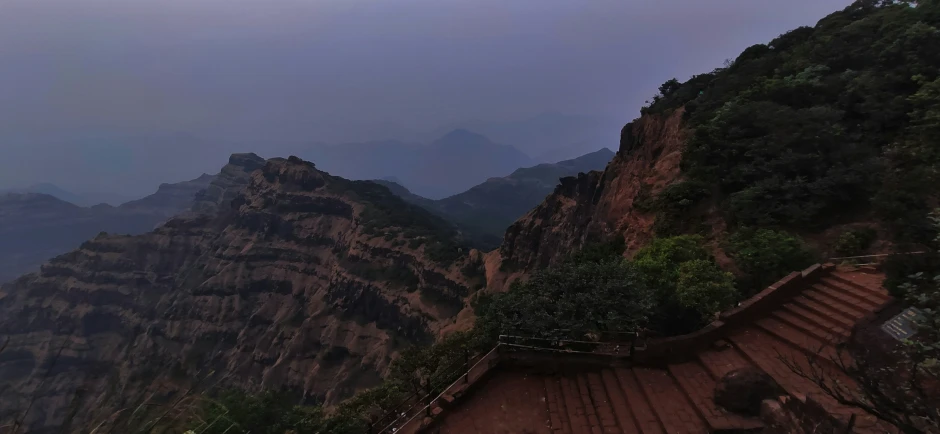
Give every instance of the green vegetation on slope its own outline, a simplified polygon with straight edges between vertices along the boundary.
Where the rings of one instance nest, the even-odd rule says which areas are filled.
[[[207,433],[221,432],[231,427],[230,433],[267,432],[264,423],[276,423],[302,432],[343,434],[367,432],[369,425],[388,413],[409,396],[439,393],[460,376],[467,356],[492,349],[501,334],[543,337],[584,339],[607,332],[628,332],[648,328],[661,335],[692,332],[736,300],[733,277],[719,269],[702,245],[702,237],[685,235],[656,241],[632,262],[623,260],[623,239],[591,245],[573,255],[559,267],[538,272],[526,282],[514,284],[508,292],[479,297],[473,303],[478,317],[473,330],[451,334],[432,346],[412,346],[393,362],[388,375],[380,386],[359,393],[343,403],[328,416],[319,408],[295,407],[278,394],[253,395],[238,391],[227,391],[206,406],[194,425],[194,432],[203,433],[199,425],[218,421]],[[282,413],[281,418],[271,419],[276,412]]]
[[[903,240],[923,240],[930,230],[926,215],[934,198],[940,149],[935,142],[940,132],[940,5],[936,0],[915,2],[884,0],[862,0],[821,20],[815,28],[801,27],[766,43],[747,48],[731,65],[680,83],[670,79],[643,113],[661,113],[685,106],[688,124],[694,131],[681,166],[690,181],[715,187],[713,193],[731,225],[770,226],[814,230],[826,227],[844,217],[873,210]],[[695,194],[661,202],[675,202],[688,209],[690,200],[703,200],[705,195]],[[667,215],[676,207],[659,204]]]

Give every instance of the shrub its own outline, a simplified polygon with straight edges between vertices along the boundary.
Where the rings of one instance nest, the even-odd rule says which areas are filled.
[[[581,336],[590,332],[607,331],[632,331],[643,325],[653,309],[653,296],[635,271],[621,259],[615,258],[599,262],[574,263],[569,261],[558,267],[537,273],[527,282],[514,285],[508,292],[495,295],[483,306],[479,323],[485,328],[486,335],[493,338],[501,334],[518,333],[522,331],[531,336],[551,336],[555,330],[570,330],[572,335]]]
[[[257,394],[250,394],[242,390],[231,389],[221,392],[216,399],[208,401],[204,407],[201,418],[205,423],[194,430],[203,434],[244,434],[248,433],[271,434],[282,434],[290,430],[301,432],[319,432],[325,419],[322,408],[317,406],[296,406],[288,395],[271,391],[267,391]]]
[[[859,229],[852,229],[844,231],[839,237],[836,243],[834,250],[839,254],[845,256],[852,256],[859,255],[865,252],[875,240],[876,236],[876,230],[869,228],[861,228]]]
[[[676,297],[678,302],[682,307],[694,310],[699,314],[703,323],[707,322],[713,318],[716,314],[733,305],[737,298],[734,277],[731,273],[722,271],[714,262],[703,260],[692,260],[680,264],[678,271],[679,276],[676,286]]]
[[[649,245],[638,251],[633,261],[633,265],[645,283],[655,293],[656,307],[649,327],[657,332],[668,335],[674,335],[692,332],[708,322],[712,315],[726,305],[724,301],[730,291],[733,302],[734,284],[725,285],[726,275],[722,273],[712,257],[704,248],[704,238],[697,235],[683,235],[666,238],[655,238]],[[699,272],[704,272],[703,276],[695,276]],[[713,290],[719,291],[715,294],[708,294]],[[694,285],[694,279],[702,279]]]
[[[736,232],[730,239],[730,251],[738,267],[745,273],[741,287],[746,290],[743,296],[749,296],[770,285],[791,272],[801,270],[815,262],[815,256],[805,248],[800,239],[785,232],[767,229],[746,229]]]
[[[709,258],[708,252],[703,248],[704,238],[697,235],[682,235],[665,238],[656,238],[647,246],[639,250],[634,257],[632,262],[649,286],[661,291],[665,288],[674,288],[675,283],[678,279],[678,268],[681,263],[693,260],[704,260]]]

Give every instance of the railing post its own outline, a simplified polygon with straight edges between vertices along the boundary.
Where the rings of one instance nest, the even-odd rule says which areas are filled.
[[[639,337],[639,333],[638,331],[634,331],[631,340],[630,352],[628,360],[632,362],[634,357],[636,346],[636,341],[637,341]]]
[[[432,404],[434,398],[432,395],[432,388],[430,378],[429,378],[426,384],[427,403],[426,408],[426,414],[429,418],[432,414],[431,404]]]
[[[470,353],[469,349],[465,349],[465,359],[464,364],[465,380],[465,384],[469,384],[470,368]]]

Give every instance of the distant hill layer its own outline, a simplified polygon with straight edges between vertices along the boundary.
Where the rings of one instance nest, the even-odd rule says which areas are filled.
[[[417,194],[434,199],[447,197],[462,192],[494,176],[501,176],[519,167],[531,166],[534,161],[513,146],[495,143],[485,136],[463,129],[456,129],[426,145],[389,141],[347,144],[331,146],[319,146],[307,149],[303,155],[331,173],[351,179],[382,179],[392,177]]]
[[[553,191],[558,184],[560,179],[595,170],[603,170],[615,154],[611,150],[604,148],[575,159],[517,169],[506,177],[494,177],[461,193],[439,200],[432,200],[415,194],[396,182],[387,180],[374,181],[386,186],[395,194],[410,202],[423,207],[453,222],[481,249],[490,249],[498,246],[506,229],[514,222],[543,201],[545,197]]]
[[[106,204],[84,207],[66,201],[51,194],[35,193],[0,193],[0,282],[8,281],[22,274],[37,270],[43,262],[77,247],[83,242],[102,232],[126,234],[138,234],[152,230],[159,224],[191,207],[196,193],[208,187],[215,177],[211,175],[203,175],[194,180],[178,183],[161,185],[154,194],[116,207]]]

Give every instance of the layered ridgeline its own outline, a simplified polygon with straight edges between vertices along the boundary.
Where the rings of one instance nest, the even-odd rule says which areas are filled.
[[[8,281],[22,274],[37,270],[45,260],[73,249],[101,232],[135,234],[147,232],[174,215],[187,210],[191,207],[196,193],[206,188],[215,177],[204,175],[194,180],[172,184],[162,184],[154,194],[141,199],[125,203],[117,207],[105,204],[88,207],[79,206],[48,194],[32,193],[14,193],[0,194],[0,282]]]
[[[191,388],[235,386],[249,390],[286,389],[309,402],[334,402],[359,388],[376,384],[398,349],[408,343],[429,343],[437,330],[450,323],[473,287],[481,282],[478,264],[458,244],[455,231],[441,219],[392,195],[385,187],[369,182],[348,181],[317,170],[313,164],[294,158],[269,160],[245,179],[232,170],[227,178],[236,189],[240,178],[248,181],[240,192],[200,195],[204,198],[234,196],[214,212],[172,219],[151,233],[135,236],[101,235],[50,261],[40,272],[22,277],[0,289],[0,332],[5,346],[0,358],[0,419],[39,430],[82,431],[108,418],[128,417],[135,409],[173,402]]]
[[[394,193],[406,200],[435,213],[454,223],[474,242],[474,246],[484,250],[490,250],[499,246],[506,229],[519,218],[542,202],[548,194],[552,193],[561,178],[603,169],[615,154],[608,149],[604,148],[577,158],[550,164],[542,164],[531,167],[517,169],[508,176],[492,178],[462,193],[438,200],[431,200],[414,194],[398,183],[387,180],[374,181],[387,186]]]
[[[504,244],[487,258],[491,289],[504,287],[507,280],[559,262],[565,254],[596,238],[625,237],[629,256],[653,237],[683,233],[703,233],[711,240],[720,259],[726,252],[738,263],[746,247],[768,241],[767,232],[758,233],[747,228],[771,228],[801,235],[825,256],[842,256],[876,250],[907,249],[895,244],[930,240],[928,214],[938,203],[936,184],[940,154],[936,139],[940,130],[940,50],[940,4],[936,2],[860,1],[821,20],[815,27],[800,27],[769,42],[749,47],[730,65],[685,81],[668,80],[640,118],[624,127],[618,154],[604,172],[566,179],[547,200],[508,229]]]

